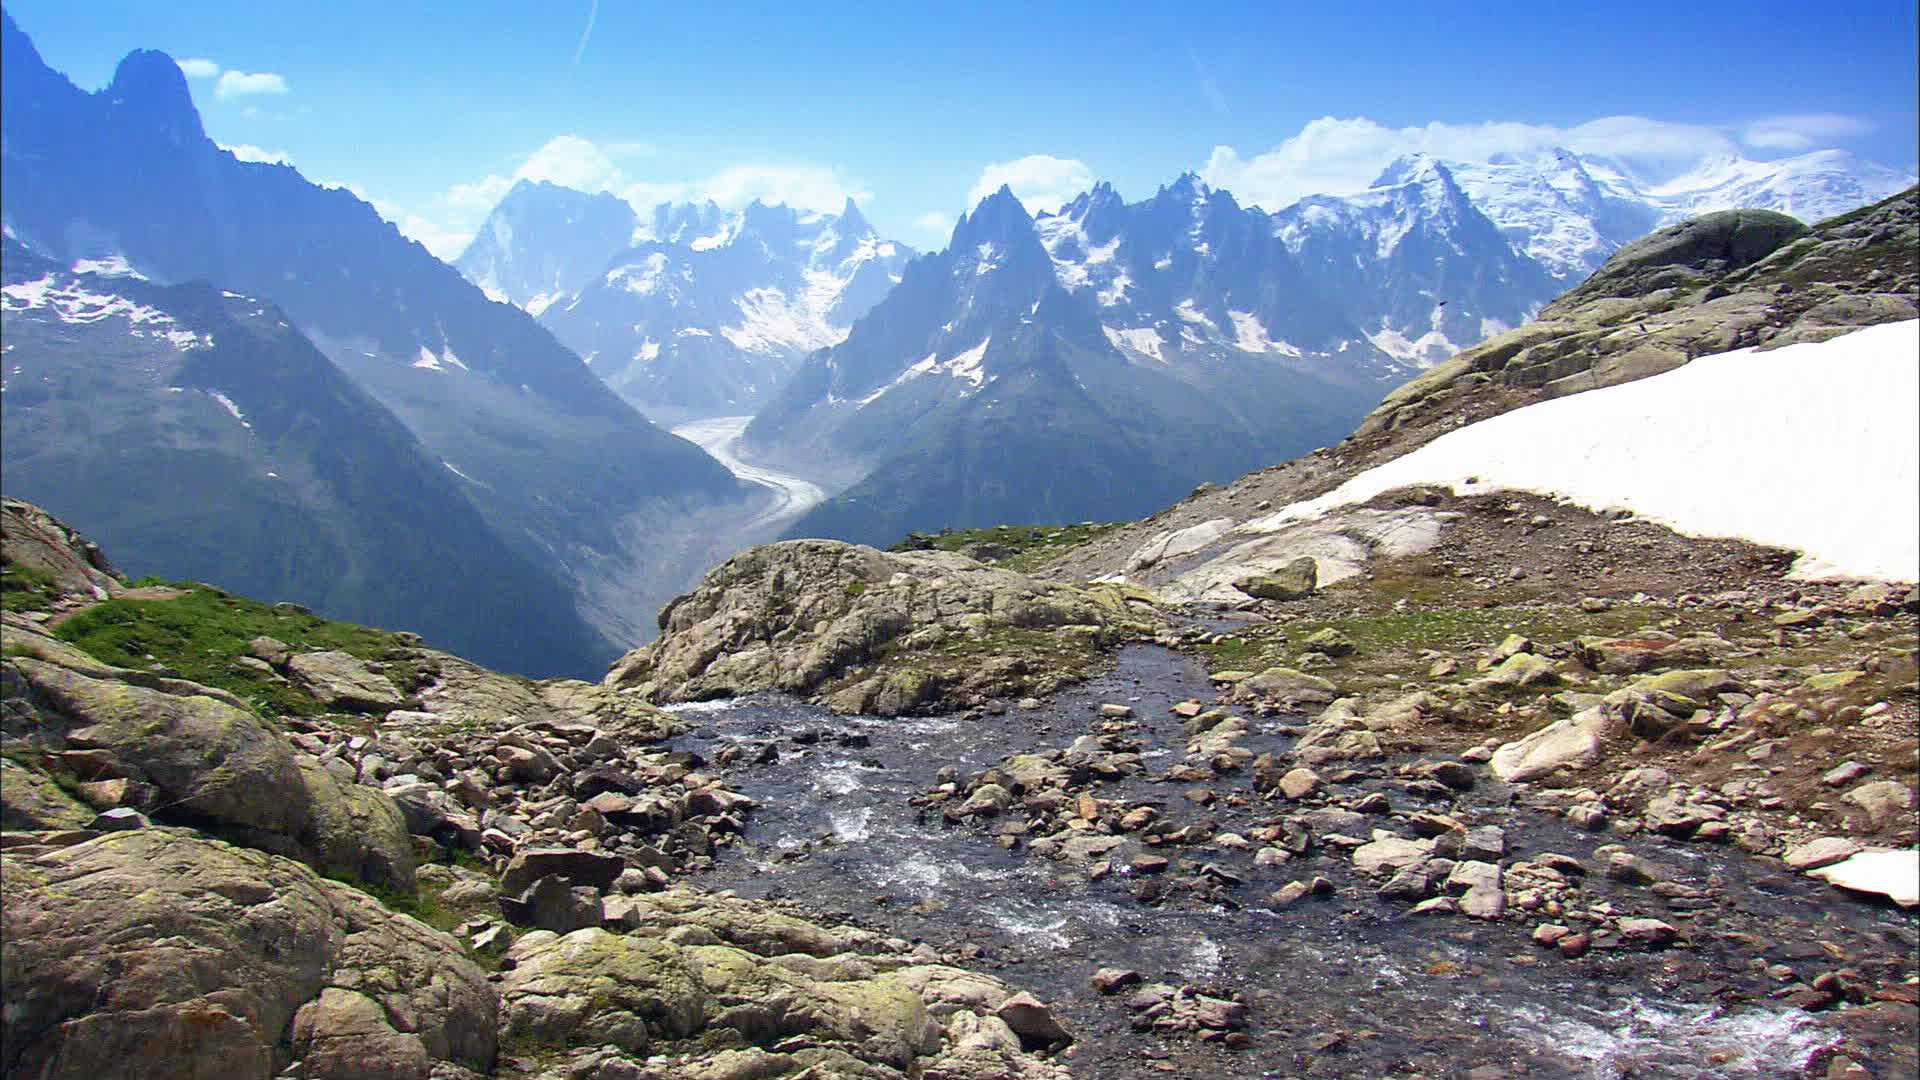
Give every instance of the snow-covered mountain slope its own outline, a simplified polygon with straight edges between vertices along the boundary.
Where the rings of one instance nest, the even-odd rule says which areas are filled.
[[[1474,204],[1445,163],[1416,156],[1395,162],[1367,192],[1345,198],[1309,197],[1275,215],[1276,232],[1318,287],[1336,296],[1376,349],[1418,367],[1435,363],[1488,336],[1519,324],[1557,291],[1550,274],[1537,262],[1516,249],[1510,238]]]
[[[1920,322],[1910,320],[1864,328],[1826,341],[1795,344],[1764,352],[1746,349],[1705,357],[1663,374],[1528,406],[1451,432],[1398,459],[1357,475],[1329,493],[1241,526],[1250,533],[1312,518],[1336,507],[1363,503],[1386,491],[1413,485],[1442,485],[1461,495],[1516,489],[1554,496],[1590,509],[1623,508],[1690,535],[1732,537],[1803,552],[1794,572],[1801,577],[1857,577],[1914,582],[1920,571],[1920,435]]]
[[[611,194],[588,194],[549,183],[522,181],[514,186],[491,213],[485,225],[453,265],[492,299],[511,303],[536,316],[557,299],[571,295],[598,275],[610,259],[629,243],[638,221],[629,203]]]
[[[1674,180],[1643,186],[1644,197],[1663,211],[1662,225],[1713,210],[1743,208],[1777,210],[1811,224],[1876,201],[1912,186],[1917,178],[1859,158],[1842,149],[1816,151],[1771,162],[1758,162],[1730,156],[1714,159]]]
[[[1413,155],[1393,162],[1367,191],[1345,196],[1310,196],[1273,214],[1277,229],[1319,287],[1340,297],[1373,345],[1401,360],[1429,365],[1531,317],[1545,302],[1597,269],[1615,250],[1657,228],[1719,209],[1769,209],[1812,223],[1884,198],[1913,185],[1915,179],[1833,149],[1766,163],[1731,157],[1716,159],[1677,177],[1655,179],[1639,174],[1623,162],[1556,149],[1532,154],[1502,154],[1480,163]]]
[[[852,323],[891,289],[912,251],[878,236],[850,199],[838,215],[753,203],[740,212],[727,212],[712,204],[662,204],[641,218],[609,207],[620,200],[544,185],[522,185],[498,206],[459,266],[470,278],[528,309],[618,392],[655,416],[675,419],[751,412],[787,378],[805,353],[842,341]],[[502,267],[512,267],[520,276],[507,280]]]

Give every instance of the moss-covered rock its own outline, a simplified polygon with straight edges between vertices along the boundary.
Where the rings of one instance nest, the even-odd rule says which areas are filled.
[[[486,1072],[494,1061],[497,1001],[483,974],[449,938],[291,860],[202,838],[184,830],[151,828],[108,835],[26,860],[0,854],[0,923],[7,945],[0,960],[7,995],[0,1065],[7,1075],[91,1080],[96,1077],[270,1077],[346,1078],[424,1076],[431,1067]]]
[[[621,658],[605,680],[608,687],[635,689],[654,701],[688,701],[774,689],[814,697],[840,711],[897,714],[959,699],[1049,690],[1043,683],[1074,664],[1031,662],[1075,654],[1085,668],[1100,648],[1151,631],[1159,624],[1149,595],[1119,586],[1075,586],[1041,581],[944,551],[889,553],[834,541],[802,540],[753,548],[711,571],[699,587],[662,610],[662,638]]]

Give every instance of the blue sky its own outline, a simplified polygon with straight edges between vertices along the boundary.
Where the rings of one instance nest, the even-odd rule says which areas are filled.
[[[103,85],[127,50],[149,46],[186,61],[208,132],[221,143],[289,160],[311,179],[353,186],[411,234],[450,256],[517,175],[616,191],[635,201],[709,196],[736,205],[754,197],[828,209],[852,194],[886,235],[937,247],[956,211],[1003,180],[1037,208],[1104,178],[1135,199],[1191,168],[1249,201],[1276,206],[1307,192],[1358,188],[1395,154],[1417,148],[1468,158],[1508,148],[1567,142],[1676,170],[1716,152],[1764,159],[1835,146],[1904,171],[1916,167],[1916,9],[1906,2],[1544,5],[1367,4],[1356,14],[1285,4],[901,5],[899,10],[621,3],[270,3],[14,0],[6,6],[51,64],[89,90]]]

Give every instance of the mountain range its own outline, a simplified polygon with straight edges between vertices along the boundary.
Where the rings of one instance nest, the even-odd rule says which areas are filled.
[[[1620,161],[1558,149],[1468,163],[1415,154],[1392,162],[1365,192],[1308,197],[1270,213],[1186,174],[1137,204],[1101,183],[1055,211],[1033,215],[1005,190],[960,219],[945,250],[921,257],[877,237],[851,201],[838,217],[754,204],[734,214],[711,205],[657,205],[645,219],[612,197],[523,182],[504,199],[458,265],[482,287],[535,313],[617,390],[658,418],[755,413],[736,451],[744,458],[800,471],[840,494],[792,526],[792,533],[889,543],[907,530],[1031,520],[1134,516],[1191,488],[1338,439],[1390,386],[1478,341],[1519,325],[1625,244],[1662,225],[1713,209],[1745,205],[1823,218],[1901,189],[1910,178],[1832,150],[1765,163],[1717,158],[1680,177],[1649,178]]]
[[[599,630],[599,645],[576,659],[581,671],[650,628],[652,611],[696,573],[673,530],[691,514],[745,498],[732,474],[695,446],[654,426],[613,393],[569,350],[519,307],[493,301],[347,191],[314,185],[289,166],[240,161],[205,136],[179,66],[162,52],[137,51],[124,58],[108,87],[84,93],[47,65],[8,15],[4,28],[4,217],[6,233],[26,249],[66,267],[84,260],[119,264],[159,284],[204,281],[272,304],[341,371],[411,432],[505,545],[551,568],[567,587],[540,600],[559,618],[585,618]],[[111,526],[69,504],[82,493],[51,491],[41,501],[96,533],[113,536]],[[444,587],[486,594],[494,585],[453,566]],[[8,490],[33,478],[9,469]],[[329,437],[354,440],[364,433],[342,427]],[[446,516],[437,528],[462,529],[466,522]],[[316,595],[298,588],[284,598],[310,601]]]
[[[895,284],[912,250],[879,237],[850,198],[839,214],[815,213],[754,202],[734,213],[712,204],[661,204],[643,219],[618,198],[523,181],[510,190],[455,265],[490,295],[522,306],[582,357],[610,387],[660,421],[752,413],[786,380],[807,352],[842,341],[849,327]]]

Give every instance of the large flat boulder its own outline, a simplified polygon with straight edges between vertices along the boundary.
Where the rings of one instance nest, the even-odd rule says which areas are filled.
[[[1605,739],[1615,726],[1615,721],[1599,706],[1555,722],[1523,738],[1504,744],[1495,751],[1489,764],[1497,777],[1511,783],[1523,782],[1543,777],[1563,768],[1580,768],[1599,760]]]

